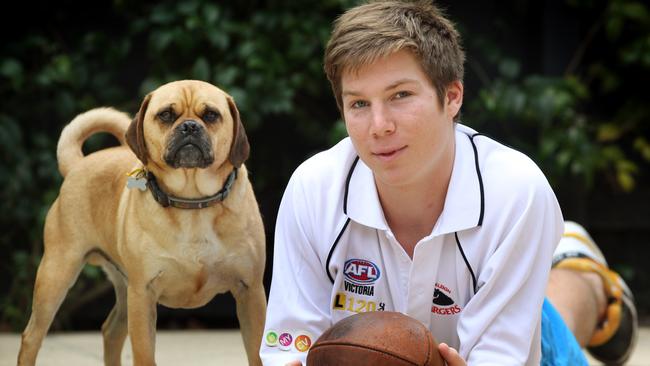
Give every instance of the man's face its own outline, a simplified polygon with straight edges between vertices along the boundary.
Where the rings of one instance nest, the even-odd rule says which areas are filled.
[[[449,174],[453,162],[454,146],[454,135],[453,118],[458,112],[462,103],[462,84],[456,81],[448,86],[443,106],[440,106],[435,89],[411,52],[407,50],[401,50],[361,68],[356,72],[345,71],[341,77],[343,112],[348,133],[361,159],[373,170],[378,188],[382,190],[382,186],[407,187],[411,184],[424,181],[431,181],[431,177]]]

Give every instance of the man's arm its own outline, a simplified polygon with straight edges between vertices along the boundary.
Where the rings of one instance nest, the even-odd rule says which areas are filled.
[[[552,254],[560,237],[563,225],[562,216],[556,198],[543,175],[529,159],[509,158],[509,175],[486,184],[487,195],[497,207],[487,214],[482,230],[492,230],[490,237],[494,250],[481,262],[478,279],[478,290],[463,310],[458,326],[458,332],[461,343],[459,353],[466,358],[468,364],[524,364],[528,361],[539,362],[540,352],[540,324],[541,308],[550,269]]]
[[[296,346],[297,337],[307,334],[311,343],[326,329],[331,325],[329,310],[331,291],[331,285],[324,271],[318,252],[310,238],[313,234],[312,229],[311,216],[308,214],[304,187],[294,174],[285,191],[280,207],[276,224],[274,250],[272,282],[268,304],[264,338],[260,350],[261,359],[265,365],[283,365],[289,361],[297,359],[304,362],[308,350]],[[279,337],[285,334],[274,346],[266,341],[266,336],[271,329]]]

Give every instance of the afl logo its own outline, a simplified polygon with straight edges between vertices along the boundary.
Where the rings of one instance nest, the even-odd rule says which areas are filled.
[[[378,266],[371,262],[363,259],[351,259],[345,262],[344,273],[345,277],[350,281],[356,284],[362,284],[362,285],[374,283],[380,276],[380,271]]]

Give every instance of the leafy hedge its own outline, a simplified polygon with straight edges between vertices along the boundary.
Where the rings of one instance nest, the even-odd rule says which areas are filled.
[[[57,169],[55,154],[57,140],[62,127],[78,113],[97,106],[110,105],[134,114],[144,95],[164,82],[180,79],[198,79],[215,83],[233,95],[243,117],[254,151],[248,165],[264,211],[271,215],[288,176],[298,163],[314,150],[327,146],[331,125],[339,117],[321,68],[323,45],[328,36],[331,20],[349,4],[343,0],[300,2],[235,2],[228,4],[202,0],[188,0],[181,2],[162,2],[154,5],[116,1],[102,4],[90,3],[79,8],[59,8],[55,3],[37,11],[31,23],[39,26],[3,43],[0,64],[0,169],[0,223],[3,233],[0,239],[0,289],[0,323],[5,328],[18,330],[24,327],[29,311],[35,271],[42,252],[42,230],[45,214],[58,193],[61,178]],[[98,269],[87,266],[71,298],[78,297],[103,279]],[[89,151],[111,144],[111,138],[92,138],[84,148]],[[67,314],[65,305],[54,327],[66,325]]]
[[[650,160],[650,132],[648,95],[637,87],[650,81],[650,13],[648,5],[640,1],[628,0],[597,1],[592,0],[569,0],[568,4],[576,17],[575,22],[583,26],[580,40],[560,75],[522,74],[522,62],[504,54],[489,38],[478,38],[486,59],[496,65],[496,77],[483,76],[483,86],[470,106],[472,121],[482,129],[490,130],[534,158],[553,182],[559,184],[569,178],[578,179],[589,189],[593,189],[595,178],[606,179],[611,188],[628,192],[635,190],[639,178],[648,179],[643,173]],[[470,63],[476,73],[486,75],[476,63]],[[559,43],[562,39],[552,39]]]

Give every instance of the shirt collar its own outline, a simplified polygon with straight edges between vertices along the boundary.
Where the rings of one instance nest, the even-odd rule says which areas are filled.
[[[484,202],[482,184],[475,149],[471,137],[477,133],[470,128],[457,124],[455,135],[455,155],[452,173],[443,210],[431,234],[439,235],[473,228],[481,224]],[[363,225],[382,230],[389,230],[382,210],[372,172],[364,162],[359,160],[357,164],[353,165],[347,189],[347,215],[353,220]]]
[[[478,153],[472,140],[476,132],[465,126],[457,124],[456,132],[455,157],[452,174],[447,193],[443,210],[432,233],[438,235],[470,229],[481,225],[484,207],[484,200],[482,182],[478,161]]]
[[[372,171],[360,158],[356,165],[349,180],[347,206],[347,214],[353,220],[363,225],[376,228],[382,230],[387,230],[388,228],[383,212],[378,195]]]

